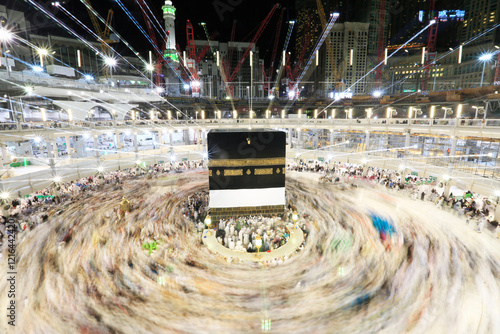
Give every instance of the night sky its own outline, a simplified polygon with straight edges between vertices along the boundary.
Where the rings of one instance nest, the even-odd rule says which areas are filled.
[[[290,0],[273,1],[265,0],[212,0],[206,1],[182,0],[172,0],[176,10],[176,41],[184,51],[186,42],[186,20],[189,19],[193,24],[195,32],[195,39],[205,39],[205,34],[199,23],[206,22],[209,33],[220,41],[229,41],[234,20],[236,20],[236,41],[250,41],[255,33],[258,26],[277,2],[286,8],[281,36],[281,48],[286,32],[286,20],[295,18],[293,5],[296,1]],[[134,25],[130,19],[114,0],[90,0],[94,8],[105,18],[110,7],[114,10],[113,26],[135,49],[146,55],[148,50],[152,50],[151,44]],[[37,10],[25,0],[24,2],[17,0],[6,0],[6,7],[24,11],[26,19],[33,22],[32,32],[42,34],[65,35],[64,30]],[[277,10],[258,43],[262,56],[272,52],[274,34],[278,21],[280,11]],[[93,29],[87,10],[79,0],[64,0],[60,3],[86,25]],[[65,22],[77,32],[90,40],[94,39],[58,9],[51,5],[54,0],[35,0],[57,16],[56,17]],[[122,2],[145,30],[144,20],[140,9],[135,0],[122,0]],[[165,0],[145,0],[148,5],[163,24],[163,20],[161,8]],[[123,44],[115,46],[119,52],[128,53],[128,49]],[[159,34],[156,39],[160,40]]]

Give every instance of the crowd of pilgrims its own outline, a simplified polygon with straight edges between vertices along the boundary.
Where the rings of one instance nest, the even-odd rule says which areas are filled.
[[[496,228],[496,237],[500,239],[500,225],[494,218],[497,203],[495,198],[490,198],[482,196],[469,190],[465,191],[456,189],[459,193],[450,192],[447,196],[445,192],[445,185],[442,181],[432,178],[421,177],[409,174],[405,175],[398,171],[373,167],[364,167],[361,165],[346,163],[327,163],[319,161],[311,161],[307,162],[301,161],[297,163],[287,165],[288,170],[303,172],[313,172],[322,173],[323,177],[333,182],[340,182],[341,177],[347,183],[353,179],[359,179],[380,184],[392,191],[403,192],[410,196],[416,200],[429,201],[433,203],[438,207],[444,210],[452,212],[463,218],[467,224],[474,224],[477,232],[481,233],[485,226],[492,229]]]
[[[285,244],[288,240],[290,235],[281,216],[266,217],[262,216],[242,216],[236,218],[230,217],[225,219],[221,219],[212,226],[216,228],[216,238],[221,245],[232,250],[243,252],[257,252],[256,241],[257,236],[261,236],[262,245],[259,251],[264,252],[270,251],[276,249]],[[186,218],[191,219],[200,233],[208,227],[204,222],[205,216],[210,213],[208,208],[209,198],[209,193],[206,191],[201,191],[187,197],[182,206],[182,212]],[[307,237],[307,219],[303,219],[299,225]],[[284,216],[289,217],[293,212],[293,208],[290,204]],[[307,218],[307,214],[303,217]]]
[[[10,216],[15,218],[14,229],[15,233],[34,229],[39,225],[48,222],[50,217],[62,213],[66,207],[81,200],[87,194],[91,194],[99,191],[104,190],[108,187],[113,190],[121,190],[122,182],[127,179],[136,179],[140,177],[151,179],[170,173],[178,173],[196,168],[203,167],[203,161],[190,161],[187,162],[156,164],[143,168],[130,168],[104,173],[96,173],[96,175],[82,178],[75,181],[55,183],[48,187],[23,198],[16,198],[8,201],[4,200],[2,204],[2,214],[0,217],[0,247],[3,243],[8,232],[6,229],[7,218]],[[118,216],[119,207],[117,202],[117,206],[111,214]]]
[[[392,190],[406,192],[416,200],[432,201],[437,206],[463,217],[468,224],[475,224],[477,232],[482,232],[485,227],[496,228],[496,236],[500,239],[500,224],[493,219],[497,204],[494,199],[488,198],[466,191],[457,196],[451,193],[446,197],[442,183],[426,178],[410,175],[403,176],[400,172],[373,167],[365,168],[359,165],[338,163],[332,164],[316,161],[307,163],[302,161],[297,164],[288,164],[287,169],[297,171],[305,171],[322,173],[336,182],[341,177],[348,183],[350,178],[359,178],[380,184]],[[118,189],[124,179],[141,177],[154,178],[167,173],[178,173],[195,168],[203,167],[203,161],[192,161],[188,162],[157,164],[143,168],[131,168],[105,173],[101,173],[69,182],[58,183],[27,196],[2,203],[2,215],[0,219],[0,245],[5,239],[7,217],[13,215],[16,219],[15,228],[16,232],[33,229],[49,220],[51,216],[62,212],[64,207],[81,199],[82,194],[100,190],[108,184]],[[247,217],[238,217],[219,221],[216,238],[220,243],[230,249],[249,252],[256,252],[255,239],[258,234],[263,240],[262,251],[273,250],[287,242],[288,235],[285,225],[276,223],[281,218]],[[193,221],[198,230],[205,228],[204,221],[208,206],[208,192],[204,191],[190,196],[183,205],[183,214]],[[306,226],[300,227],[306,232]]]

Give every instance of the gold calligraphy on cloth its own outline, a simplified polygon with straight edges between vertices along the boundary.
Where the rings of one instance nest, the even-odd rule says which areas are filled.
[[[254,171],[255,175],[272,175],[273,173],[273,168],[256,168]]]
[[[258,166],[268,166],[285,165],[286,161],[286,158],[272,158],[250,159],[225,159],[213,160],[209,161],[209,167],[235,167]]]
[[[224,176],[242,176],[243,174],[243,169],[237,169],[231,170],[225,169],[224,172]]]

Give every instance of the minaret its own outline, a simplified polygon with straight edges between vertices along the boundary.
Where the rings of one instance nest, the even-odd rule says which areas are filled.
[[[179,62],[179,57],[176,50],[175,27],[175,13],[176,9],[170,0],[165,0],[165,4],[162,8],[163,12],[163,17],[165,21],[165,28],[167,35],[167,40],[166,49],[164,50],[164,54],[165,58],[169,58],[174,61]]]

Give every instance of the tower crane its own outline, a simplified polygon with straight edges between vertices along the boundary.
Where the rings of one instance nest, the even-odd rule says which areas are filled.
[[[111,56],[111,49],[109,45],[118,42],[115,40],[110,38],[110,27],[113,17],[114,13],[112,9],[109,8],[105,25],[104,30],[102,30],[97,18],[93,11],[93,8],[89,0],[81,0],[85,4],[93,26],[96,34],[99,36],[99,40],[101,44],[101,51],[104,56]],[[104,72],[106,77],[109,77],[110,72],[108,67],[105,67]]]
[[[231,85],[241,68],[244,62],[250,53],[255,44],[259,39],[274,13],[280,5],[276,3],[266,17],[261,23],[258,30],[249,44],[242,57],[231,74],[230,71],[227,60],[223,59],[223,66],[221,66],[222,72],[222,77],[225,78],[225,82],[227,95],[233,98],[233,86]]]
[[[335,90],[340,89],[341,84],[342,70],[338,68],[336,62],[331,41],[329,37],[327,37],[326,42],[326,54],[329,60],[332,67],[333,79],[334,84],[335,82]],[[316,0],[320,19],[323,30],[327,26],[327,22],[323,6],[320,0]]]
[[[435,64],[436,54],[437,56],[436,50],[437,38],[438,24],[439,20],[435,16],[435,0],[430,0],[429,4],[430,6],[430,11],[429,15],[431,20],[434,20],[435,23],[430,26],[428,39],[427,48],[425,55],[425,60],[423,72],[422,77],[422,86],[421,91],[428,91],[428,83],[429,77],[430,67]]]
[[[186,25],[187,47],[187,59],[184,59],[184,63],[191,74],[191,91],[193,97],[199,97],[200,87],[198,72],[198,65],[203,58],[204,58],[210,47],[210,38],[209,40],[209,44],[203,48],[199,55],[196,55],[195,43],[194,38],[194,31],[192,23],[188,19]]]
[[[300,74],[296,77],[295,82],[289,83],[289,99],[296,99],[300,96],[300,91],[298,88],[299,84],[306,75],[312,63],[315,58],[317,53],[323,44],[325,40],[329,34],[339,16],[339,13],[332,13],[328,22],[319,38],[316,43],[309,58],[307,63],[301,70]],[[299,69],[296,67],[297,71]]]
[[[265,79],[268,78],[269,80],[264,80],[267,82],[267,90],[269,90],[269,82],[274,74],[274,70],[275,66],[274,65],[276,61],[276,54],[278,51],[278,46],[280,38],[281,30],[281,25],[283,22],[283,15],[285,12],[285,8],[281,9],[280,17],[278,20],[278,25],[276,28],[276,33],[274,36],[274,41],[273,52],[271,56],[271,65],[269,68],[269,73],[268,77],[264,76]]]

